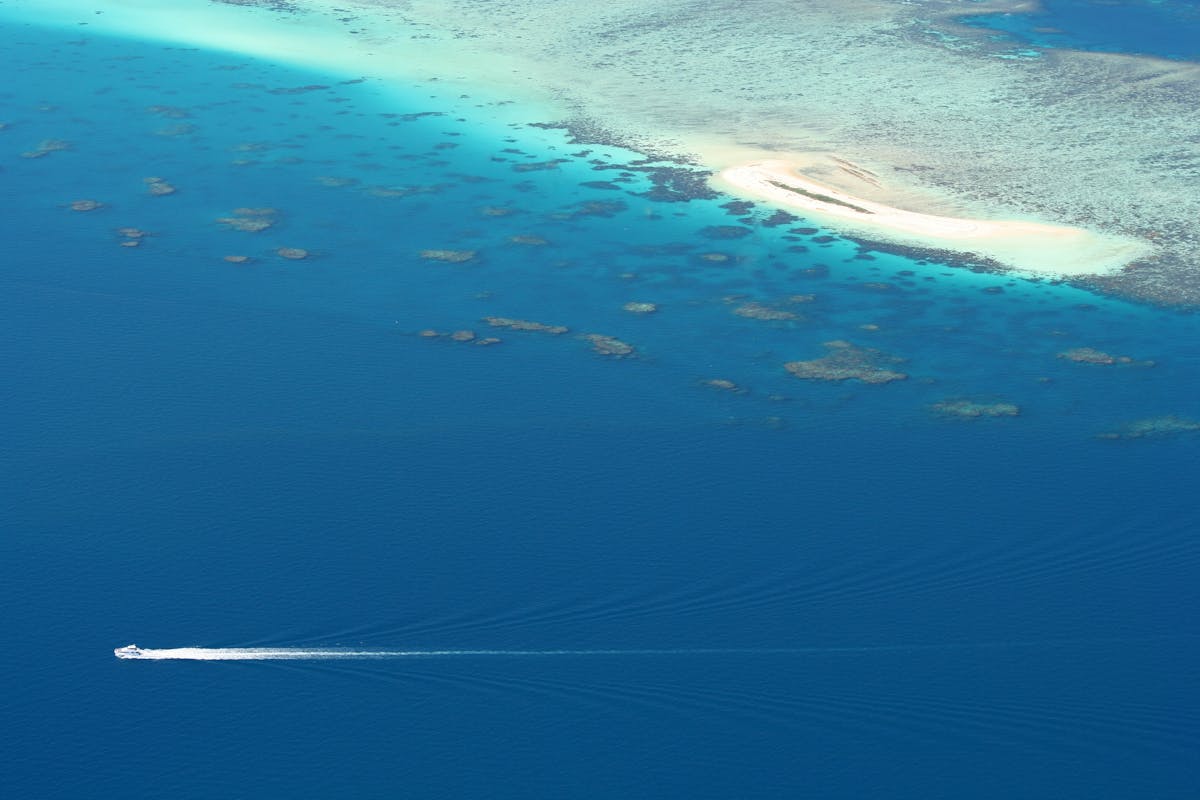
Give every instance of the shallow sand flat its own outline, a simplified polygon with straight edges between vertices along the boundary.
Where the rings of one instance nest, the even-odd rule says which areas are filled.
[[[379,78],[393,82],[401,90],[428,86],[442,95],[470,90],[496,116],[507,122],[526,122],[533,118],[555,118],[563,109],[543,92],[530,91],[520,82],[493,78],[516,70],[504,54],[491,54],[483,69],[463,70],[460,49],[433,45],[427,27],[383,4],[346,4],[357,8],[352,16],[342,4],[313,0],[106,0],[100,9],[94,0],[10,0],[0,6],[0,13],[19,22],[69,28],[77,32],[125,36],[177,45],[188,45],[271,60],[347,78]],[[521,109],[508,107],[519,102]]]
[[[1021,262],[1037,271],[1070,269],[1082,282],[1121,294],[1173,303],[1200,303],[1200,65],[1121,55],[1049,50],[1037,58],[1015,57],[981,31],[956,26],[953,15],[1027,7],[1016,0],[964,5],[946,0],[746,0],[734,9],[686,0],[611,0],[603,4],[566,4],[552,0],[287,0],[204,1],[111,0],[99,16],[82,0],[12,0],[5,6],[44,20],[66,9],[98,32],[103,29],[286,60],[344,74],[389,78],[406,88],[416,86],[518,103],[489,105],[489,113],[508,122],[567,123],[581,141],[624,145],[642,152],[680,156],[714,170],[768,159],[804,163],[806,177],[857,196],[916,213],[980,220],[1025,220],[1151,244],[1133,268],[1112,273],[1113,256],[1095,253],[1090,270],[1063,263],[1084,257]],[[866,168],[877,181],[859,181],[838,168],[809,172],[810,156],[831,152]],[[1016,266],[1022,249],[1011,248],[1001,262]]]
[[[803,176],[789,161],[771,160],[730,167],[720,172],[715,183],[731,192],[761,198],[776,205],[798,209],[832,227],[852,231],[903,244],[970,253],[1022,272],[1051,277],[1111,274],[1151,251],[1150,246],[1138,240],[1098,234],[1078,228],[1027,221],[956,218],[908,211],[847,193]]]
[[[430,44],[452,46],[465,56],[456,74],[507,84],[549,97],[583,138],[602,137],[649,152],[691,154],[697,163],[719,168],[768,158],[802,162],[809,153],[836,153],[880,176],[883,189],[864,186],[857,195],[922,213],[994,220],[1027,219],[1151,242],[1154,253],[1131,270],[1086,282],[1118,293],[1171,303],[1200,303],[1200,79],[1200,65],[1139,56],[1059,51],[1024,58],[984,32],[955,24],[955,14],[1028,10],[1030,3],[1011,0],[969,4],[944,0],[747,0],[734,7],[681,0],[611,0],[602,4],[567,4],[549,1],[354,0],[355,6],[382,10],[423,26]]]
[[[346,36],[344,30],[320,16],[272,13],[270,3],[240,2],[232,3],[197,0],[111,0],[101,3],[84,0],[13,0],[5,10],[5,16],[32,23],[70,27],[82,34],[103,33],[142,38],[176,44],[189,44],[213,49],[277,59],[282,62],[332,69],[338,74],[351,74],[364,65],[363,53],[342,47]]]

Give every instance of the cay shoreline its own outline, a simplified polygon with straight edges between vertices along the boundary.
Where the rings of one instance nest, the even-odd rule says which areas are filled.
[[[720,190],[761,200],[783,209],[798,210],[827,227],[906,246],[963,253],[1033,276],[1056,278],[1111,275],[1153,251],[1149,245],[1136,239],[1100,234],[1085,229],[1025,220],[999,220],[944,216],[910,211],[850,193],[805,176],[796,163],[781,159],[748,162],[724,168],[712,180]]]

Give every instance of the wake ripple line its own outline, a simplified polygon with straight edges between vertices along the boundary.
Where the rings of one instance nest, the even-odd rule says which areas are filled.
[[[117,658],[127,660],[263,661],[286,660],[367,660],[457,657],[511,657],[665,656],[744,655],[802,655],[904,652],[998,649],[1083,645],[1144,643],[1169,639],[1193,639],[1188,635],[1171,636],[1125,637],[1086,639],[1028,640],[931,644],[796,647],[788,648],[651,648],[629,649],[410,649],[361,650],[346,648],[313,648],[291,647],[267,648],[141,648],[133,644],[113,649]]]

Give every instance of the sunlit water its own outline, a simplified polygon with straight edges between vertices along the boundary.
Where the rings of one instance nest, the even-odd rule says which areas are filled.
[[[1197,784],[1195,433],[1128,438],[1130,422],[1167,415],[1197,418],[1196,318],[871,251],[794,221],[768,227],[769,210],[724,207],[731,199],[657,203],[628,151],[569,144],[560,130],[499,126],[473,102],[294,72],[236,57],[10,27],[0,133],[6,251],[1,274],[5,495],[0,580],[10,651],[2,666],[10,735],[0,761],[3,794],[44,797],[172,796],[413,797],[1194,797]],[[896,355],[909,379],[884,385],[799,381],[782,364],[821,356],[835,338]],[[456,657],[345,659],[165,659],[156,665],[112,658],[130,640],[151,648],[257,648],[272,652],[458,653]],[[955,398],[1018,404],[1018,417],[950,419],[929,407]],[[253,234],[218,223],[241,207],[277,209],[274,227]],[[561,336],[488,327],[487,314],[569,326]],[[638,348],[624,360],[593,353],[584,333],[612,335]],[[1073,347],[1095,347],[1132,363],[1084,365],[1057,356]],[[501,337],[494,347],[416,335],[425,328]],[[797,316],[773,322],[734,314],[750,300]],[[475,250],[463,263],[421,258],[424,249]],[[159,177],[179,191],[155,197],[144,178]],[[633,301],[658,303],[653,315],[622,310]],[[50,139],[71,146],[25,159]],[[303,261],[279,257],[279,247],[309,250]],[[105,204],[85,213],[67,206],[84,198]],[[137,248],[117,228],[146,230]]]

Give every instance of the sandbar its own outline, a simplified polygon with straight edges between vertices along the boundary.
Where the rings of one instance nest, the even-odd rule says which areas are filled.
[[[1112,274],[1153,251],[1147,243],[1133,238],[1102,234],[1079,228],[1025,220],[1001,220],[943,216],[907,210],[851,194],[801,174],[794,163],[784,160],[762,160],[732,166],[720,171],[713,182],[726,191],[763,200],[783,208],[799,210],[814,221],[831,228],[909,246],[967,254],[1022,273],[1055,278]]]

